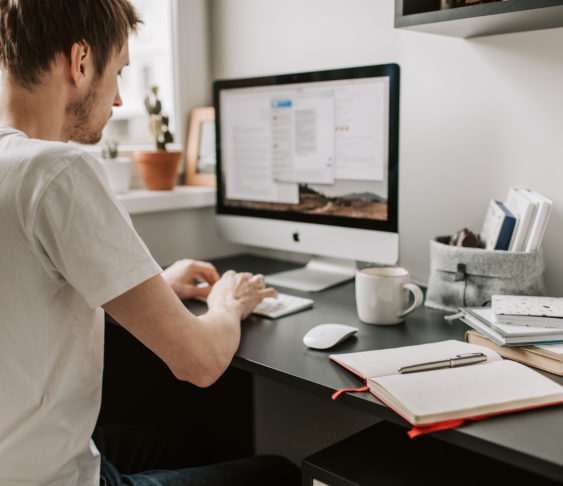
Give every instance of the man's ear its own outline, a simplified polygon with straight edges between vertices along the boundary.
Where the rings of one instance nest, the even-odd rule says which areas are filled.
[[[92,58],[91,49],[88,43],[85,40],[73,43],[70,53],[70,77],[78,88],[87,78],[91,74],[88,70],[92,69]]]

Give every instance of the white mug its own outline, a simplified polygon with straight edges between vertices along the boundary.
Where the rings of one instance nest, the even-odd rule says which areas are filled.
[[[366,323],[386,325],[397,324],[403,321],[406,316],[421,305],[423,301],[423,291],[416,285],[409,282],[409,274],[406,269],[399,267],[368,267],[356,271],[355,283],[356,303],[359,319]],[[414,302],[408,307],[408,294],[413,293]]]

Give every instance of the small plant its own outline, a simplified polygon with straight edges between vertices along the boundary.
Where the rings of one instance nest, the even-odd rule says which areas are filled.
[[[116,159],[118,155],[118,143],[114,140],[105,140],[102,146],[101,155],[103,159]]]
[[[168,127],[169,117],[162,115],[162,105],[157,96],[158,90],[158,86],[153,86],[150,93],[145,97],[145,106],[150,118],[149,127],[153,135],[157,150],[166,150],[166,144],[173,142],[174,138]]]

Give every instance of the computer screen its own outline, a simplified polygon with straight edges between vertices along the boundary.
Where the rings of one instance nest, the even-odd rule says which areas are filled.
[[[398,220],[397,216],[399,69],[396,63],[294,74],[216,81],[213,86],[216,115],[217,178],[217,212],[220,232],[230,240],[251,245],[288,250],[351,261],[362,260],[380,263],[395,263],[398,258]]]

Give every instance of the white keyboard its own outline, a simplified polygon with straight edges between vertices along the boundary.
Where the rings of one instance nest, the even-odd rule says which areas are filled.
[[[312,307],[314,302],[312,299],[294,296],[282,293],[278,293],[278,298],[267,297],[254,309],[252,313],[258,315],[265,316],[269,318],[274,319]]]

